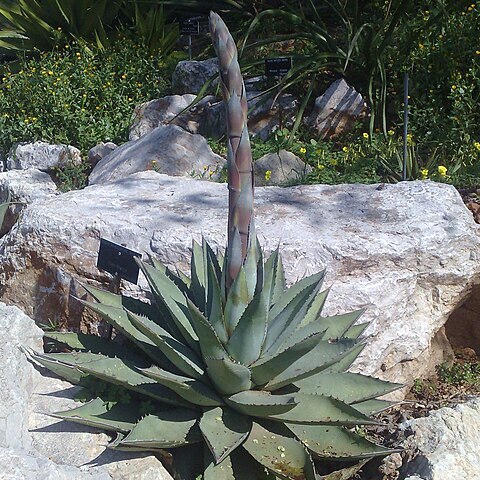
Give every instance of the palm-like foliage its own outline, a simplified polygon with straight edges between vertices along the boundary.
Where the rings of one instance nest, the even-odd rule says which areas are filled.
[[[221,77],[228,113],[230,186],[229,242],[225,258],[215,254],[206,242],[193,244],[190,276],[174,273],[154,259],[152,266],[138,261],[156,302],[152,304],[85,286],[96,302],[81,302],[98,314],[135,346],[131,347],[93,336],[71,333],[54,333],[47,336],[65,345],[72,352],[43,354],[28,352],[32,359],[71,382],[88,387],[98,395],[90,402],[71,411],[55,413],[57,417],[117,432],[117,437],[110,445],[111,449],[150,450],[174,449],[176,477],[183,480],[196,479],[200,473],[205,480],[251,480],[264,477],[264,469],[278,479],[307,480],[348,478],[335,476],[319,477],[317,467],[323,458],[359,461],[341,474],[354,474],[367,458],[392,452],[355,433],[351,427],[376,423],[368,416],[390,406],[389,402],[376,398],[396,389],[399,385],[346,371],[365,345],[359,338],[367,324],[355,324],[362,311],[328,317],[320,315],[328,293],[321,290],[324,272],[310,276],[287,288],[281,258],[277,249],[265,262],[253,229],[251,163],[246,139],[244,93],[233,42],[221,18],[211,14],[211,30],[219,57]]]
[[[105,27],[109,25],[116,19],[123,0],[114,1],[102,0],[19,0],[12,2],[0,2],[0,21],[4,24],[4,28],[0,31],[0,47],[8,51],[18,50],[23,51],[48,51],[61,41],[69,40],[73,38],[87,39],[96,35],[101,35]]]

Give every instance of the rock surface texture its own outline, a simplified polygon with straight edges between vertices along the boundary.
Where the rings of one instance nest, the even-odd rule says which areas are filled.
[[[428,417],[411,420],[401,425],[406,429],[413,429],[413,435],[407,438],[405,447],[415,452],[413,457],[406,466],[406,475],[411,475],[410,479],[429,480],[472,480],[480,478],[480,397],[460,405],[453,408],[446,407],[431,413]]]
[[[225,163],[223,158],[213,153],[203,136],[190,134],[178,126],[170,125],[157,127],[148,134],[143,136],[139,140],[127,142],[102,159],[95,167],[89,177],[89,184],[103,184],[123,178],[131,174],[147,170],[153,170],[170,176],[203,175],[206,171],[219,172]]]
[[[367,308],[363,320],[373,320],[366,333],[371,336],[356,366],[365,374],[376,374],[384,378],[407,383],[431,370],[434,364],[442,361],[449,347],[442,328],[450,314],[468,294],[473,285],[480,283],[480,232],[455,189],[448,185],[429,182],[410,182],[384,186],[364,185],[270,187],[256,188],[256,222],[260,241],[268,252],[280,246],[286,268],[287,280],[291,281],[327,268],[325,286],[331,288],[326,307],[327,313],[332,314]],[[192,237],[200,241],[202,233],[216,247],[223,248],[226,242],[227,195],[226,185],[185,178],[169,177],[149,170],[108,185],[95,185],[80,191],[72,191],[29,206],[18,223],[0,244],[0,293],[5,302],[18,305],[37,321],[45,322],[49,319],[59,324],[89,330],[82,319],[82,309],[71,295],[81,297],[84,293],[77,280],[106,283],[108,277],[95,267],[100,238],[104,237],[140,252],[149,252],[165,263],[187,271]],[[125,284],[125,292],[139,292],[130,284]]]
[[[291,152],[285,150],[281,150],[277,153],[271,153],[263,156],[254,162],[254,166],[255,184],[259,186],[279,185],[298,182],[303,177],[312,170],[310,166],[306,165],[304,161]]]
[[[9,230],[17,220],[19,215],[25,209],[27,205],[50,197],[59,193],[55,184],[48,174],[34,169],[27,170],[12,170],[0,173],[0,203],[6,200],[9,193],[12,203],[7,212],[3,225],[1,226],[0,235],[2,235]]]
[[[339,79],[330,85],[324,94],[316,99],[313,110],[310,115],[306,120],[306,124],[318,134],[321,139],[330,138],[349,131],[357,120],[364,117],[367,112],[367,106],[363,98],[354,88],[349,86],[343,79]]]
[[[218,73],[218,60],[214,58],[203,60],[204,61],[188,60],[180,61],[175,68],[172,77],[172,90],[177,94],[198,94],[206,81],[210,79],[214,75]],[[210,90],[213,91],[218,83],[218,79],[211,85]]]
[[[172,480],[157,458],[153,456],[129,455],[104,448],[110,438],[96,430],[54,419],[40,412],[52,413],[74,407],[76,403],[72,398],[76,391],[75,387],[56,378],[41,375],[29,362],[19,346],[27,347],[42,351],[42,332],[32,321],[17,308],[0,303],[0,328],[2,332],[2,341],[0,345],[0,358],[2,365],[0,380],[2,387],[0,391],[0,479],[5,480],[124,480],[128,479],[149,480]]]
[[[76,147],[64,145],[54,145],[40,141],[32,143],[23,143],[15,145],[10,151],[7,157],[6,165],[8,170],[16,170],[37,169],[43,171],[49,171],[55,168],[61,168],[70,165],[78,165],[82,162],[80,152]]]
[[[90,149],[88,153],[87,162],[93,167],[103,158],[109,154],[119,146],[112,142],[101,142]]]

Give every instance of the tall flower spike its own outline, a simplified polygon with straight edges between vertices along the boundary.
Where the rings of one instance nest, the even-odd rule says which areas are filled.
[[[253,211],[254,181],[251,150],[250,146],[247,123],[247,102],[244,84],[239,65],[236,45],[223,20],[215,12],[210,13],[210,31],[219,62],[220,81],[225,103],[228,141],[227,160],[229,199],[226,283],[227,288],[230,287],[244,263],[250,241],[255,241],[253,230]]]

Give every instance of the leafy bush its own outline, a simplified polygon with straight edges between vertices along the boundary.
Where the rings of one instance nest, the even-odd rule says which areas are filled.
[[[434,23],[426,30],[421,24],[427,22],[431,14],[428,7],[419,11],[416,27],[420,32],[419,40],[412,51],[409,63],[411,91],[411,117],[410,122],[412,133],[419,139],[420,152],[437,150],[437,154],[452,172],[479,174],[478,165],[480,158],[480,113],[478,106],[480,99],[480,46],[478,42],[480,35],[480,7],[471,2],[461,2],[451,3],[449,14],[442,17],[442,21]],[[398,68],[394,61],[392,68]]]
[[[17,73],[12,72],[7,65],[1,75],[2,81],[0,92],[0,150],[5,154],[14,142],[42,139],[51,142],[58,142],[75,145],[84,153],[99,141],[124,142],[127,138],[127,132],[134,105],[165,94],[174,64],[174,56],[164,60],[146,55],[142,47],[130,39],[123,37],[109,49],[103,50],[88,47],[81,43],[73,43],[62,49],[43,54],[37,59],[20,58]]]

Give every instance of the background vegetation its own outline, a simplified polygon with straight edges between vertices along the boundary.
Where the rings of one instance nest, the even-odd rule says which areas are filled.
[[[401,170],[403,115],[403,74],[408,71],[410,78],[408,157],[408,178],[430,178],[465,186],[478,184],[480,151],[480,7],[470,1],[414,0],[334,0],[298,2],[287,0],[222,0],[201,2],[194,0],[163,1],[18,0],[0,3],[0,21],[5,25],[0,34],[0,51],[5,55],[0,74],[0,149],[4,156],[14,141],[41,139],[69,143],[85,151],[99,141],[125,141],[133,107],[139,103],[168,93],[171,73],[176,61],[184,55],[178,42],[178,20],[188,15],[205,15],[211,8],[222,12],[241,45],[243,69],[252,74],[260,72],[266,56],[293,55],[293,70],[271,89],[277,93],[287,91],[301,97],[301,112],[306,111],[331,82],[342,76],[367,99],[371,115],[352,132],[330,141],[321,141],[303,128],[300,114],[289,132],[281,127],[266,143],[255,142],[255,152],[265,152],[289,147],[315,169],[307,181],[328,183],[398,181]],[[199,58],[211,55],[204,38],[200,37],[196,47]]]

